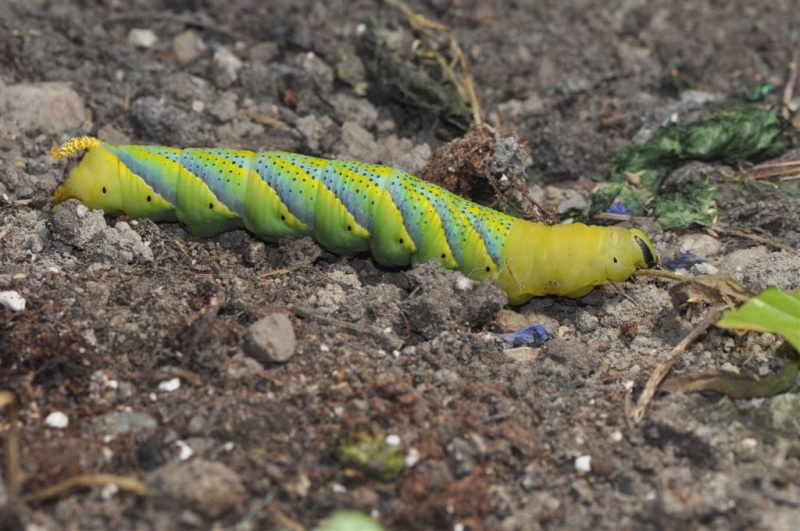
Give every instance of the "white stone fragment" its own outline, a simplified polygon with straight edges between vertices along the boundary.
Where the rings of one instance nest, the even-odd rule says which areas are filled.
[[[185,461],[194,455],[194,451],[187,443],[182,440],[177,440],[175,443],[179,450],[179,458],[181,461]]]
[[[575,458],[575,470],[586,473],[591,472],[591,459],[592,459],[590,455],[583,455]]]
[[[58,411],[54,411],[47,416],[44,421],[46,425],[52,428],[58,429],[62,429],[66,428],[69,424],[69,419],[67,415],[62,412]]]
[[[419,462],[421,458],[420,452],[415,448],[410,448],[407,453],[404,461],[406,467],[411,468],[415,466]]]
[[[181,380],[177,377],[167,380],[163,381],[158,384],[158,390],[165,392],[173,392],[179,389],[181,385],[180,381]]]
[[[132,28],[128,35],[128,42],[129,44],[139,48],[151,48],[158,40],[158,36],[150,29]]]
[[[25,309],[26,302],[24,298],[16,291],[2,291],[0,294],[0,304],[9,308],[13,311],[21,311]]]

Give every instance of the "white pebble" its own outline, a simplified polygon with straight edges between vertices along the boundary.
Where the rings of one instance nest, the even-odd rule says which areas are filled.
[[[179,460],[184,461],[194,455],[194,450],[186,443],[182,440],[178,440],[174,443],[179,447]]]
[[[387,435],[386,440],[387,445],[392,446],[398,446],[401,444],[401,440],[399,436],[395,434],[389,434],[391,435]]]
[[[576,458],[575,463],[575,470],[582,472],[591,472],[591,455],[583,455]]]
[[[147,29],[133,28],[128,35],[128,43],[139,48],[151,48],[158,40],[158,36],[151,30]]]
[[[13,311],[21,311],[25,309],[26,300],[16,291],[2,291],[0,294],[0,304],[9,308]]]
[[[324,344],[320,344],[320,351],[324,353],[330,352],[330,349],[326,344],[322,343]]]
[[[67,415],[62,412],[58,411],[54,411],[47,416],[44,421],[47,426],[58,429],[62,429],[66,428],[69,424],[69,419]]]
[[[119,492],[119,488],[116,484],[111,483],[101,488],[101,499],[108,500]]]
[[[175,377],[175,378],[168,380],[163,381],[158,384],[158,390],[166,392],[172,392],[178,390],[181,386],[179,377]]]
[[[410,448],[405,457],[404,463],[406,467],[411,468],[415,466],[419,462],[421,458],[420,452],[415,448]]]

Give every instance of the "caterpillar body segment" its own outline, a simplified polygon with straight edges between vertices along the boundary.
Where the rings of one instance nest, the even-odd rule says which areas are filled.
[[[624,281],[639,268],[654,267],[658,258],[645,233],[635,229],[588,226],[582,224],[549,226],[518,219],[473,203],[398,169],[352,161],[328,160],[284,152],[255,152],[212,148],[181,149],[153,146],[111,145],[90,137],[79,137],[52,151],[57,159],[85,149],[86,154],[51,197],[54,205],[75,197],[91,208],[161,221],[180,221],[190,233],[207,238],[225,231],[243,227],[262,239],[271,241],[286,237],[311,236],[330,251],[347,255],[370,252],[378,263],[389,266],[407,266],[433,259],[476,280],[492,279],[508,294],[510,304],[522,304],[534,296],[555,295],[579,298],[607,280]]]

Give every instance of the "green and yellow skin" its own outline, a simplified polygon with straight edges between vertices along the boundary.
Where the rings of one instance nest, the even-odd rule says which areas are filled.
[[[396,169],[353,161],[329,160],[282,152],[255,152],[212,148],[180,149],[153,146],[111,145],[90,137],[78,137],[53,150],[53,156],[60,159],[80,150],[87,153],[51,197],[54,206],[72,197],[109,214],[123,213],[132,217],[180,223],[196,236],[211,237],[229,229],[244,228],[266,241],[309,235],[330,251],[346,255],[370,252],[378,263],[388,266],[407,266],[435,259],[475,280],[493,279],[507,294],[510,304],[520,305],[537,296],[581,297],[606,281],[620,282],[628,279],[637,269],[655,267],[658,255],[646,235],[640,230],[577,224],[552,226],[521,220],[468,201],[437,186]]]

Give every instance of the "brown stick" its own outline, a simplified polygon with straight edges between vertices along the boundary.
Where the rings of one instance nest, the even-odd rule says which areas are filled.
[[[637,425],[643,420],[647,409],[660,385],[682,353],[712,325],[718,321],[722,312],[727,306],[721,305],[710,309],[705,319],[686,336],[659,364],[651,375],[636,405],[630,410],[625,413],[631,425]]]
[[[5,439],[5,455],[6,459],[5,468],[6,487],[8,494],[8,505],[12,508],[16,506],[19,495],[19,446],[18,423],[18,414],[15,396],[11,392],[3,391],[0,394],[0,410],[8,407],[8,413],[7,417],[9,426],[8,433]]]

